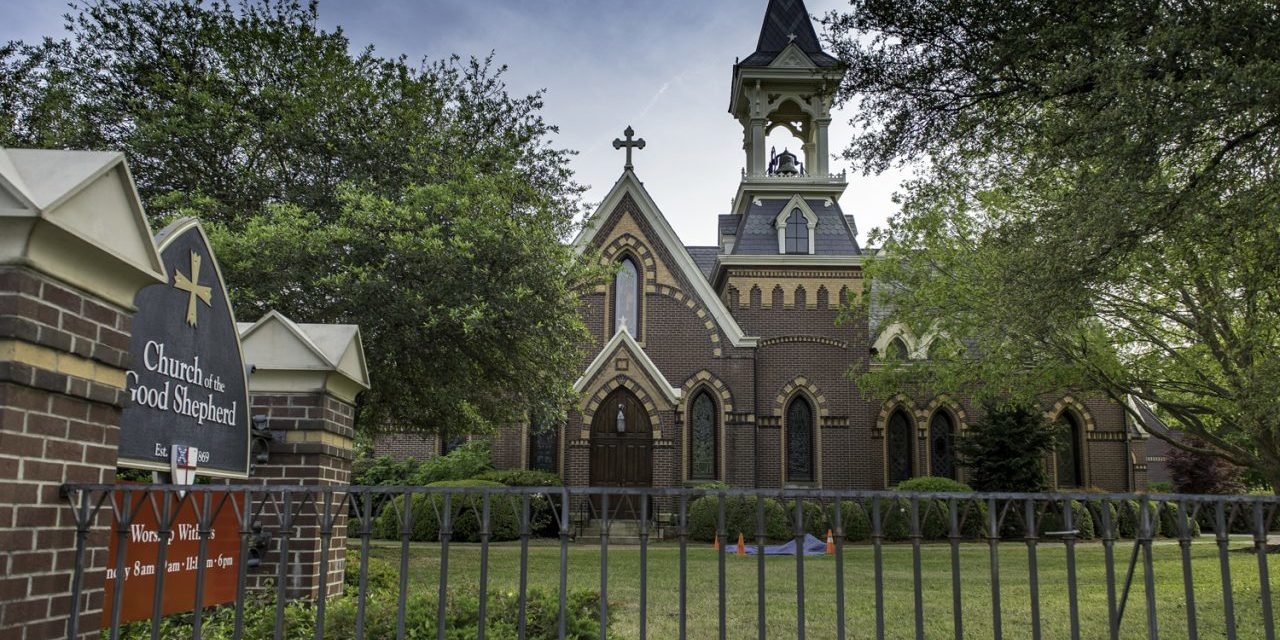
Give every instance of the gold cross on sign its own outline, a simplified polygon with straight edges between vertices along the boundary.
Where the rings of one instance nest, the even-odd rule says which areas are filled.
[[[194,327],[197,325],[197,308],[196,301],[197,297],[207,305],[211,307],[211,287],[199,285],[199,273],[201,265],[201,256],[193,251],[191,255],[191,275],[190,279],[175,269],[174,280],[174,288],[190,293],[186,320],[188,324]]]

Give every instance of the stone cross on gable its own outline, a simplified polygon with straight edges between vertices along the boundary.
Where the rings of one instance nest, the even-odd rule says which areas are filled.
[[[615,149],[626,148],[626,161],[624,167],[627,170],[633,169],[632,158],[632,149],[641,149],[645,148],[645,140],[641,138],[633,140],[634,132],[633,127],[629,126],[624,130],[625,139],[615,139],[612,144]]]

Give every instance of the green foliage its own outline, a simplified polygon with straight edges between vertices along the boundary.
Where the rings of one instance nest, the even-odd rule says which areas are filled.
[[[567,596],[566,637],[576,640],[590,640],[600,637],[599,593],[572,590]],[[556,592],[534,588],[527,593],[526,613],[527,637],[531,640],[549,640],[558,637],[559,598]],[[394,638],[397,634],[398,601],[395,588],[379,588],[369,590],[364,619],[366,638]],[[455,640],[474,639],[479,618],[479,595],[473,591],[450,591],[446,606],[446,639]],[[501,640],[516,639],[520,611],[517,594],[492,589],[486,605],[486,636]],[[433,588],[409,592],[406,605],[406,636],[412,638],[436,638],[436,596]],[[324,639],[339,640],[354,637],[357,606],[355,591],[327,601]],[[244,638],[268,638],[274,635],[274,599],[272,593],[251,596],[245,607]],[[315,610],[310,602],[298,599],[286,605],[284,639],[289,640],[309,640],[314,637]],[[224,606],[205,611],[202,621],[202,637],[207,640],[229,640],[233,637],[234,607]],[[163,640],[181,640],[192,637],[190,613],[162,618],[159,638]],[[140,640],[151,637],[149,620],[123,625],[120,640]]]
[[[740,532],[750,541],[754,541],[757,530],[757,498],[742,496],[724,496],[726,530],[729,540],[721,543],[735,543]],[[708,495],[694,500],[687,506],[688,534],[691,539],[704,542],[712,542],[717,532],[720,496]],[[767,497],[764,501],[764,515],[765,535],[770,540],[782,540],[792,538],[793,526],[789,511],[776,500]]]
[[[972,488],[968,485],[950,478],[929,476],[922,476],[909,479],[898,484],[895,489],[901,491],[936,493],[954,493],[973,492]]]
[[[563,486],[563,482],[558,474],[543,471],[520,469],[508,469],[504,470],[495,470],[487,471],[475,476],[476,479],[500,483],[507,486],[528,487],[558,487]]]
[[[367,573],[367,588],[368,592],[381,591],[393,591],[399,589],[399,569],[387,560],[370,556],[367,560],[368,564]],[[344,571],[344,593],[351,595],[358,594],[360,570],[360,557],[353,552],[348,558]]]
[[[1027,400],[1066,389],[1094,392],[1118,401],[1132,393],[1154,407],[1175,429],[1204,439],[1206,452],[1251,468],[1280,492],[1280,261],[1280,126],[1274,98],[1280,90],[1280,30],[1273,5],[1245,0],[1198,3],[1119,2],[995,3],[979,0],[903,3],[856,0],[844,12],[827,17],[836,55],[848,66],[837,100],[855,103],[855,137],[845,155],[867,170],[880,171],[901,162],[919,162],[918,177],[905,184],[901,211],[870,239],[884,257],[863,263],[871,285],[849,314],[883,309],[882,325],[898,322],[957,339],[934,344],[927,361],[887,361],[884,367],[856,371],[859,387],[886,396],[908,385]]]
[[[1180,521],[1183,516],[1177,503],[1171,502],[1165,502],[1160,514],[1161,526],[1161,531],[1164,536],[1174,538],[1179,537],[1180,525]],[[1188,526],[1190,537],[1198,537],[1202,534],[1200,524],[1195,518],[1189,518]]]
[[[451,540],[458,542],[480,542],[483,496],[478,493],[453,493],[450,498],[452,532]],[[411,499],[411,541],[438,541],[445,504],[444,494],[414,494]],[[521,498],[515,495],[490,494],[490,541],[502,541],[518,539],[520,531]],[[373,536],[383,539],[400,539],[404,504],[403,497],[397,496],[388,501],[382,508],[373,526]],[[502,487],[498,482],[470,479],[441,481],[428,484],[429,487]],[[530,523],[531,533],[545,531],[550,514],[548,510],[533,510]]]
[[[1139,532],[1142,514],[1141,505],[1138,500],[1129,500],[1116,505],[1115,526],[1118,537],[1126,538],[1135,538]],[[1146,507],[1152,529],[1151,533],[1154,538],[1161,535],[1163,520],[1156,511],[1158,507],[1157,503],[1147,502]]]
[[[1055,431],[1047,424],[1036,406],[1024,403],[999,403],[989,400],[984,403],[984,416],[969,429],[966,437],[959,440],[956,449],[962,464],[967,468],[973,487],[980,491],[1001,491],[1034,492],[1045,490],[1050,486],[1043,461],[1055,448]]]
[[[211,3],[194,0],[88,0],[70,7],[65,39],[0,45],[0,146],[111,149],[124,152],[149,215],[158,220],[193,214],[207,223],[239,318],[252,320],[275,308],[297,321],[359,324],[373,384],[360,403],[361,425],[452,434],[485,432],[497,425],[558,416],[571,396],[585,330],[578,313],[576,291],[596,276],[596,269],[563,241],[574,233],[581,189],[572,179],[568,152],[552,145],[553,126],[541,119],[542,94],[511,95],[493,59],[449,58],[412,67],[404,58],[383,58],[352,44],[340,29],[325,31],[315,3],[286,0]]]

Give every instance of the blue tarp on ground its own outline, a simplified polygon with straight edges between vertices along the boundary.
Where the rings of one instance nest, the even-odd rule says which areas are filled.
[[[810,534],[806,534],[803,545],[803,555],[826,555],[826,543]],[[796,541],[791,540],[783,544],[778,545],[764,546],[763,555],[796,555]],[[749,555],[756,555],[758,548],[753,544],[746,544],[745,553]],[[736,553],[737,545],[735,543],[722,546],[723,550],[728,553]]]

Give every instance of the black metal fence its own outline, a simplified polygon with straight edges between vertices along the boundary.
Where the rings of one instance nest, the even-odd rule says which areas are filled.
[[[155,521],[158,532],[150,624],[121,625],[125,580],[113,580],[110,609],[102,613],[103,637],[210,637],[206,622],[217,615],[232,638],[257,637],[246,620],[267,618],[275,638],[296,637],[302,623],[313,637],[421,637],[424,621],[434,621],[436,638],[444,638],[461,624],[481,640],[499,626],[516,637],[773,637],[874,638],[1057,637],[1081,638],[1174,637],[1275,638],[1275,592],[1267,557],[1274,549],[1280,498],[1126,494],[920,493],[802,490],[409,487],[177,486],[129,484],[64,486],[78,534],[69,637],[77,637],[86,570],[95,553],[93,537],[110,520],[117,547],[113,575],[126,575],[125,558],[141,517]],[[218,517],[232,509],[239,537],[235,600],[227,605],[165,617],[163,603],[168,548],[176,535],[199,544],[191,603],[203,602],[208,549]],[[347,534],[345,610],[330,609],[333,543]],[[587,571],[599,573],[589,612],[571,596],[570,579],[582,583],[582,552],[591,553]],[[306,564],[319,577],[300,589],[291,546],[319,550]],[[378,587],[373,558],[398,563],[393,586]],[[789,541],[800,549],[814,532],[825,548],[788,555],[769,544]],[[557,612],[532,603],[532,580],[548,589]],[[195,529],[175,530],[176,515],[185,504],[196,513]],[[449,562],[454,556],[479,579],[459,579]],[[435,591],[434,616],[421,610],[426,591]],[[501,599],[512,618],[499,621],[491,606]],[[782,595],[767,589],[769,577],[788,585]],[[475,606],[449,609],[460,592]],[[374,608],[395,619],[374,621]],[[539,612],[555,619],[550,625],[538,623]],[[689,586],[714,582],[714,592]],[[711,552],[708,532],[720,547]],[[780,633],[779,616],[791,625]]]

